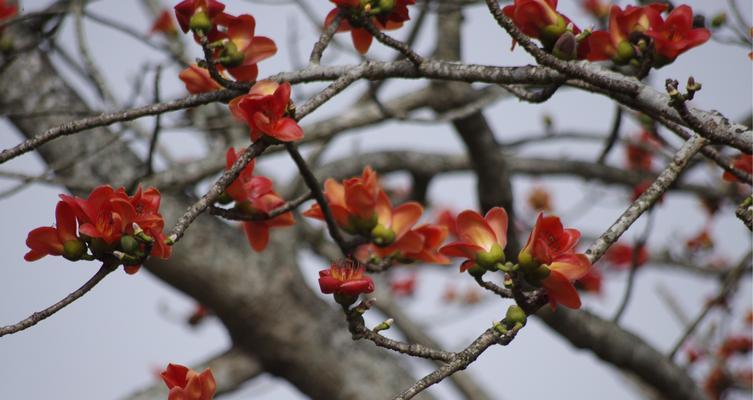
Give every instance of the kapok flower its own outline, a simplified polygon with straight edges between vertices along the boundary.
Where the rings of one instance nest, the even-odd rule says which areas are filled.
[[[149,32],[150,34],[157,33],[161,33],[168,36],[173,36],[177,35],[177,28],[172,17],[171,13],[167,10],[163,10],[155,20]]]
[[[692,48],[707,42],[711,35],[709,30],[705,28],[693,28],[693,13],[692,8],[686,5],[680,5],[671,11],[666,20],[660,19],[655,23],[651,23],[651,28],[646,34],[654,40],[654,46],[656,55],[654,65],[661,66],[670,63],[675,60],[678,55]]]
[[[319,281],[320,290],[325,294],[332,294],[348,296],[357,296],[363,293],[371,293],[374,289],[374,284],[370,277],[364,275],[365,268],[357,262],[350,260],[333,263],[330,268],[319,272]]]
[[[581,5],[584,9],[597,18],[602,18],[606,17],[609,13],[610,8],[608,3],[603,2],[603,0],[582,0]]]
[[[718,349],[719,358],[726,359],[735,354],[745,354],[751,352],[753,349],[753,338],[741,335],[728,336]]]
[[[693,252],[698,251],[714,249],[714,242],[708,229],[709,228],[705,228],[698,233],[698,234],[691,238],[686,241],[686,246],[688,250]]]
[[[448,264],[451,260],[437,251],[448,235],[448,231],[446,227],[432,224],[425,224],[410,230],[400,239],[386,247],[373,246],[372,250],[382,258],[389,257],[395,258],[402,262],[413,262],[417,261],[435,264]]]
[[[273,189],[272,181],[262,176],[253,176],[254,160],[252,160],[241,172],[238,178],[227,187],[226,192],[235,203],[234,209],[246,215],[264,217],[277,208],[283,206],[285,202]],[[269,232],[271,228],[289,226],[294,224],[294,219],[291,212],[286,212],[272,218],[261,218],[257,220],[251,220],[243,221],[242,226],[245,234],[252,248],[256,251],[264,251],[269,241]],[[239,157],[231,147],[226,154],[226,168],[230,169]]]
[[[17,15],[18,10],[18,6],[14,4],[6,4],[6,0],[0,0],[0,22],[11,18]],[[2,33],[3,28],[0,26],[0,33]]]
[[[733,167],[740,170],[747,172],[749,174],[753,173],[753,155],[745,154],[740,154],[733,159]],[[723,180],[729,182],[740,182],[737,178],[729,172],[725,171],[722,177]]]
[[[238,16],[233,16],[222,12],[214,21],[218,25],[225,27],[226,31],[213,30],[209,36],[209,40],[213,42],[220,41],[224,42],[217,55],[220,62],[236,80],[250,82],[255,81],[258,75],[258,68],[257,63],[276,54],[277,50],[275,42],[267,37],[254,35],[255,27],[255,20],[253,16],[246,14]]]
[[[448,229],[449,235],[455,238],[459,238],[459,234],[457,228],[456,219],[454,213],[448,209],[444,209],[438,214],[437,219],[437,225],[444,226]]]
[[[584,291],[597,294],[601,294],[602,287],[603,281],[603,276],[599,270],[595,268],[590,268],[587,274],[582,277],[575,282],[576,287]]]
[[[123,188],[115,190],[108,184],[94,189],[86,199],[64,195],[60,196],[62,200],[70,205],[76,213],[80,225],[78,230],[89,238],[101,240],[106,247],[113,247],[120,239],[124,233],[132,229],[132,223],[135,222],[136,212]]]
[[[415,292],[417,277],[417,273],[412,273],[404,277],[395,278],[390,281],[390,290],[393,295],[398,296],[412,296]]]
[[[225,5],[216,0],[183,0],[174,7],[177,20],[183,32],[186,33],[190,30],[196,32],[207,33],[212,29],[213,25],[212,19],[219,15],[224,10]]]
[[[477,266],[486,269],[496,268],[497,264],[504,262],[504,249],[507,243],[508,216],[505,210],[499,207],[494,207],[483,217],[478,213],[472,210],[466,210],[460,213],[457,218],[457,227],[460,240],[446,245],[439,249],[439,253],[452,257],[463,257],[468,259],[461,264],[460,270],[463,272]]]
[[[609,247],[603,258],[607,262],[617,269],[625,269],[630,267],[633,262],[633,257],[636,250],[633,246],[628,245],[624,243],[618,242]],[[639,267],[643,265],[648,261],[649,253],[645,246],[641,246],[638,250],[636,267]]]
[[[374,27],[380,30],[393,30],[402,27],[403,23],[409,19],[408,5],[415,4],[415,0],[329,0],[338,6],[332,10],[326,16],[324,25],[325,29],[331,24],[337,14],[342,11],[355,18],[368,18]],[[357,25],[357,22],[352,22],[343,18],[336,32],[351,32],[352,40],[355,48],[363,55],[367,52],[373,40],[373,36],[365,29]]]
[[[569,18],[556,11],[558,0],[514,0],[514,4],[503,7],[502,11],[523,33],[532,38],[539,39],[546,50],[553,53],[557,57],[565,59],[584,58],[588,52],[588,42],[578,43],[575,35],[582,33],[580,29],[571,22]]]
[[[551,195],[547,189],[541,186],[536,186],[528,193],[527,203],[533,210],[537,211],[546,212],[550,212],[552,209]]]
[[[371,241],[378,246],[384,247],[400,241],[419,219],[423,212],[423,208],[418,202],[407,202],[393,208],[392,204],[384,191],[380,191],[375,206],[375,210],[377,217],[377,224],[371,231]]]
[[[655,137],[648,131],[644,130],[635,138],[634,142],[628,143],[626,146],[626,164],[628,169],[642,171],[650,171],[653,163],[653,150],[659,149],[661,145]]]
[[[369,235],[377,223],[376,206],[379,194],[382,190],[378,176],[370,166],[365,166],[361,176],[347,179],[341,184],[330,178],[324,182],[324,194],[335,221],[339,227],[353,234]],[[318,204],[314,204],[310,209],[303,213],[304,216],[324,220],[323,214]]]
[[[589,37],[589,51],[587,57],[589,61],[612,60],[618,64],[626,64],[648,47],[644,36],[652,27],[661,21],[661,14],[666,8],[665,4],[656,3],[643,6],[627,6],[624,11],[618,5],[613,5],[609,12],[609,31],[595,31]],[[639,43],[643,38],[643,42],[640,46]]]
[[[188,67],[179,73],[179,77],[184,83],[189,93],[196,94],[214,91],[221,89],[223,87],[218,83],[212,79],[207,69],[199,67],[197,64],[193,64]]]
[[[174,364],[170,363],[165,370],[160,375],[169,390],[168,400],[212,400],[216,391],[216,383],[211,370],[207,368],[203,372],[199,373],[182,365]]]
[[[230,102],[229,107],[234,116],[248,124],[252,141],[257,141],[264,135],[283,142],[299,141],[303,136],[303,131],[294,119],[287,116],[289,110],[291,89],[290,84],[286,82],[281,84],[273,81],[258,81],[250,90],[248,94],[237,97]]]
[[[26,243],[30,250],[23,258],[27,261],[35,261],[47,255],[62,256],[70,260],[75,261],[81,258],[84,254],[86,250],[86,246],[83,242],[77,235],[77,227],[75,214],[73,208],[67,203],[60,201],[56,207],[56,227],[40,227],[29,232]]]
[[[554,307],[558,303],[570,308],[579,308],[581,304],[579,296],[572,283],[586,275],[591,267],[590,261],[584,254],[576,253],[574,249],[580,237],[580,231],[571,228],[564,229],[559,218],[555,216],[545,217],[540,213],[524,248],[520,251],[518,259],[525,278],[532,284],[543,286],[549,296],[550,304]]]

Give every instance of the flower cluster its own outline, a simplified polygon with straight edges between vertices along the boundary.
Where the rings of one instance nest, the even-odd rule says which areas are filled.
[[[341,21],[336,32],[351,32],[352,40],[355,47],[361,54],[366,54],[373,40],[373,36],[361,25],[364,20],[369,22],[376,28],[380,30],[391,30],[401,28],[404,22],[410,19],[408,5],[415,4],[415,0],[329,0],[337,6],[329,12],[325,20],[325,29],[331,24],[338,13],[343,13],[347,18]]]
[[[267,37],[255,35],[255,20],[252,15],[246,14],[236,16],[223,12],[225,5],[215,0],[184,0],[175,6],[175,13],[181,28],[184,32],[192,31],[198,41],[212,49],[212,64],[221,74],[225,71],[238,81],[254,82],[258,75],[258,63],[276,54],[277,50],[275,42]],[[220,87],[211,79],[208,70],[195,64],[185,69],[179,76],[184,82],[188,90],[193,94],[216,90]],[[160,27],[157,20],[155,27]]]
[[[114,189],[109,186],[99,186],[93,190],[86,199],[63,195],[56,207],[56,227],[38,227],[29,233],[26,243],[30,250],[25,256],[26,261],[35,261],[47,255],[62,256],[72,261],[96,259],[116,265],[123,264],[127,273],[135,273],[148,255],[167,259],[171,253],[171,248],[166,244],[163,232],[164,221],[159,212],[160,194],[154,187],[144,191],[139,187],[134,196],[128,196],[124,188]]]
[[[415,227],[423,212],[423,208],[418,202],[407,202],[395,207],[380,184],[377,174],[367,165],[360,177],[349,178],[340,183],[328,178],[324,184],[324,194],[336,224],[348,233],[367,239],[370,243],[360,246],[355,253],[356,257],[363,262],[389,258],[403,262],[421,261],[432,263],[449,263],[447,258],[437,253],[437,249],[447,237],[448,231],[445,227],[433,224],[425,224]],[[313,218],[323,220],[325,216],[317,203],[302,215]]]
[[[668,7],[663,3],[655,3],[642,6],[627,6],[624,10],[615,4],[610,8],[600,1],[587,0],[582,3],[587,11],[600,18],[604,17],[608,14],[608,30],[583,33],[565,16],[557,11],[557,0],[515,0],[513,4],[503,7],[504,14],[510,18],[523,33],[533,38],[539,39],[546,50],[563,59],[587,59],[591,61],[611,60],[618,65],[631,64],[639,65],[642,61],[648,59],[657,68],[672,62],[682,53],[707,41],[710,37],[710,31],[703,27],[698,28],[693,26],[693,11],[688,5],[681,5],[675,8],[665,18],[661,15]]]
[[[170,363],[167,367],[160,375],[169,390],[168,400],[212,400],[216,391],[216,383],[213,375],[210,369],[206,369],[200,373],[181,365]]]
[[[273,190],[273,184],[271,180],[262,176],[254,176],[253,172],[256,160],[252,160],[241,172],[237,179],[228,186],[225,192],[225,198],[226,202],[234,201],[232,210],[252,219],[242,221],[242,225],[245,234],[252,248],[256,251],[263,251],[269,242],[269,228],[289,226],[294,224],[292,212],[286,212],[271,218],[268,217],[269,213],[285,204],[284,200]],[[230,148],[226,154],[226,168],[230,169],[239,157],[234,148]]]

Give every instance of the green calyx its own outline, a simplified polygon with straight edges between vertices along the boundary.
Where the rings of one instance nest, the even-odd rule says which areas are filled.
[[[202,35],[206,33],[211,30],[212,24],[208,14],[202,11],[196,13],[190,18],[189,22],[189,26],[192,31],[198,35]]]
[[[635,50],[633,46],[630,42],[625,40],[621,42],[617,45],[616,53],[613,60],[616,64],[622,65],[626,64],[635,57]]]
[[[81,259],[84,255],[86,251],[86,244],[77,239],[75,240],[70,240],[65,242],[63,246],[63,257],[71,261],[76,261]]]
[[[377,225],[378,221],[376,213],[374,213],[368,218],[363,218],[353,215],[348,218],[348,222],[350,233],[357,234],[359,233],[364,234],[370,234]]]
[[[516,305],[512,305],[507,309],[505,320],[508,324],[513,325],[520,324],[523,326],[527,323],[527,316],[523,309]]]
[[[129,235],[123,235],[120,240],[120,247],[125,253],[132,254],[136,253],[140,248],[140,244],[138,240],[134,237]]]
[[[501,246],[495,243],[490,250],[486,252],[479,252],[476,257],[476,263],[480,266],[487,269],[497,269],[496,264],[505,261],[505,258],[503,250]]]
[[[220,58],[220,63],[224,66],[230,68],[236,67],[242,65],[245,58],[244,54],[240,52],[236,45],[232,42],[228,42],[221,53]]]
[[[373,243],[377,245],[382,247],[387,246],[393,243],[396,237],[396,233],[389,228],[387,228],[380,224],[377,224],[371,231],[371,238]]]
[[[548,25],[541,29],[539,37],[546,50],[551,50],[554,46],[559,37],[567,31],[567,24],[564,18],[558,15],[557,20],[555,23]]]

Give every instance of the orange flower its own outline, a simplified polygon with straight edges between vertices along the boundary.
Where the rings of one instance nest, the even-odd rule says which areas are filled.
[[[618,242],[609,247],[603,258],[607,262],[618,269],[624,269],[630,267],[632,264],[633,255],[636,250],[632,246]],[[645,246],[641,246],[638,250],[637,259],[637,267],[644,265],[648,260],[649,255]]]
[[[225,5],[215,0],[183,0],[174,7],[176,17],[180,26],[185,34],[190,30],[206,32],[210,31],[212,27],[212,20],[224,10]]]
[[[258,141],[263,134],[282,142],[299,141],[303,136],[303,131],[294,119],[286,116],[290,102],[291,87],[289,83],[279,84],[273,81],[258,81],[250,90],[248,94],[237,97],[230,102],[229,107],[235,117],[247,123],[250,129],[250,136],[253,141]]]
[[[365,166],[361,176],[347,179],[341,184],[330,178],[324,182],[324,194],[337,225],[352,234],[370,235],[371,231],[377,224],[376,206],[379,195],[382,190],[377,175],[370,166]],[[314,204],[310,209],[302,214],[307,217],[324,220],[322,212],[318,204]]]
[[[170,11],[164,9],[155,20],[150,30],[150,34],[157,33],[161,33],[169,36],[173,36],[177,35],[177,28],[171,15]]]
[[[535,186],[530,192],[528,196],[528,204],[534,211],[548,212],[552,211],[551,196],[548,190],[541,186]]]
[[[423,208],[418,202],[407,202],[397,207],[393,208],[389,199],[384,191],[380,191],[375,206],[375,210],[377,217],[377,223],[371,232],[371,239],[374,244],[385,247],[393,243],[399,242],[403,237],[419,219],[423,212]]]
[[[213,400],[216,389],[216,383],[214,378],[210,369],[206,369],[200,373],[181,365],[169,363],[165,370],[160,375],[163,380],[169,389],[168,400]]]
[[[455,216],[452,211],[448,209],[443,209],[437,217],[437,224],[443,226],[447,228],[450,235],[455,238],[459,238]]]
[[[199,67],[197,64],[193,64],[188,67],[179,73],[179,77],[184,83],[189,93],[194,94],[209,92],[222,89],[221,85],[212,79],[208,71],[204,68]]]
[[[319,272],[319,280],[320,290],[325,294],[332,294],[348,296],[357,296],[363,293],[371,293],[374,289],[374,284],[370,277],[364,275],[364,267],[356,262],[348,261],[333,263],[330,268]]]
[[[582,0],[581,5],[584,9],[597,18],[602,18],[606,17],[609,13],[610,8],[608,3],[605,3],[601,0]]]
[[[595,268],[590,268],[586,275],[575,281],[576,286],[583,291],[597,294],[601,294],[603,283],[603,276],[599,270]]]
[[[56,207],[56,227],[43,227],[37,228],[29,232],[26,243],[30,250],[23,258],[27,261],[35,261],[47,255],[59,256],[63,256],[67,259],[74,261],[79,260],[86,250],[86,245],[77,237],[76,220],[73,208],[65,202],[59,201]]]
[[[242,170],[238,178],[227,187],[226,192],[235,203],[234,210],[250,216],[258,215],[263,216],[267,215],[272,211],[284,205],[285,201],[274,191],[272,181],[262,176],[253,176],[254,160]],[[249,220],[242,223],[243,230],[252,248],[256,251],[263,251],[268,245],[270,228],[294,225],[294,219],[291,212],[286,212],[271,219]],[[230,148],[226,155],[226,169],[230,169],[237,160],[238,156],[233,148]]]
[[[505,6],[502,11],[524,34],[532,38],[539,39],[547,51],[552,52],[556,55],[561,52],[562,57],[584,59],[588,51],[588,42],[577,43],[574,36],[580,34],[581,30],[571,22],[569,18],[556,11],[558,0],[514,0],[513,4]],[[558,41],[569,29],[571,23],[572,35],[568,36],[570,40],[565,42],[568,46],[557,45]],[[569,50],[563,49],[569,46]],[[556,52],[554,48],[559,48]]]
[[[391,245],[382,248],[374,246],[373,252],[379,254],[381,258],[390,257],[396,257],[399,261],[406,262],[411,262],[418,261],[435,264],[448,264],[451,260],[443,255],[438,253],[438,248],[442,245],[448,234],[447,227],[427,223],[407,232],[401,239],[397,240]]]
[[[392,279],[390,282],[390,290],[393,295],[403,297],[412,296],[415,292],[417,277],[417,273],[412,273],[405,277]]]
[[[218,26],[226,27],[225,31],[213,30],[209,36],[211,42],[223,41],[224,45],[218,52],[217,56],[223,66],[227,67],[229,73],[237,80],[249,82],[255,81],[258,75],[257,63],[276,54],[277,50],[275,42],[267,37],[254,35],[255,27],[255,20],[253,16],[245,14],[236,17],[222,12],[214,21]]]
[[[638,55],[640,48],[634,41],[639,39],[654,25],[658,24],[661,20],[661,14],[666,8],[665,4],[656,3],[638,7],[629,5],[623,10],[614,4],[609,12],[609,31],[594,31],[588,39],[590,49],[586,59],[591,61],[608,60],[610,59],[619,64],[625,64]]]
[[[570,308],[579,308],[581,304],[579,296],[571,282],[579,279],[586,275],[591,267],[590,261],[584,254],[575,253],[574,249],[580,237],[580,232],[575,229],[564,229],[559,218],[554,216],[545,217],[540,213],[525,247],[521,250],[518,259],[526,280],[535,285],[539,284],[543,286],[549,296],[550,303],[554,308],[558,303]]]
[[[457,218],[457,227],[460,240],[444,246],[438,251],[442,254],[452,257],[464,257],[468,259],[461,265],[461,273],[475,266],[483,268],[495,268],[497,264],[504,261],[504,251],[507,241],[508,215],[503,208],[495,207],[488,211],[484,217],[472,210],[466,210],[460,213]]]

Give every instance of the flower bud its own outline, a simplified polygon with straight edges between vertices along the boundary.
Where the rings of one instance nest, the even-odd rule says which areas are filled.
[[[538,266],[538,263],[536,263],[531,252],[529,251],[523,251],[519,254],[518,259],[519,265],[525,269],[529,269],[529,268]]]
[[[371,234],[372,242],[380,247],[387,246],[394,242],[396,236],[395,232],[388,228],[387,228],[380,224],[378,224],[372,229]]]
[[[81,241],[76,239],[77,240],[70,240],[65,242],[63,247],[63,257],[71,261],[76,261],[80,259],[84,254],[86,250],[85,244]]]
[[[483,276],[483,275],[488,271],[477,264],[475,262],[474,265],[468,269],[467,270],[470,275],[474,277],[479,278]]]
[[[567,31],[567,24],[565,20],[561,16],[557,16],[557,22],[553,24],[548,25],[543,28],[540,33],[540,39],[546,49],[551,49],[554,45],[557,40],[563,33]]]
[[[726,13],[722,12],[718,14],[717,14],[712,18],[711,23],[711,27],[715,29],[717,29],[725,25],[727,21],[727,17]]]
[[[372,329],[374,332],[378,332],[390,329],[393,323],[394,323],[394,319],[391,318],[384,321]]]
[[[378,3],[378,7],[381,13],[386,14],[390,13],[393,9],[395,4],[395,0],[379,0]]]
[[[129,254],[133,254],[139,250],[140,245],[137,239],[130,235],[123,235],[120,240],[120,246],[123,251]]]
[[[511,305],[507,310],[505,319],[508,324],[513,326],[519,323],[524,326],[526,324],[527,318],[526,314],[523,309],[516,305]]]
[[[628,41],[623,41],[618,44],[616,54],[613,61],[618,64],[625,64],[635,57],[635,51],[632,44]]]
[[[557,39],[552,50],[552,54],[556,57],[560,59],[568,61],[577,58],[577,41],[575,37],[571,31],[566,31]]]
[[[202,11],[196,13],[190,18],[189,22],[189,26],[192,31],[198,35],[202,35],[211,30],[212,24],[210,18],[208,14]]]

